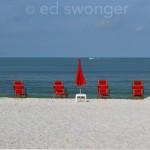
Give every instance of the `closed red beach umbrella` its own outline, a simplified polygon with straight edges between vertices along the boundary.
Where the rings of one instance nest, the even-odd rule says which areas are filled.
[[[78,66],[76,74],[75,85],[79,86],[80,88],[80,94],[81,92],[81,86],[84,86],[86,83],[86,81],[83,74],[81,65],[81,61],[82,60],[78,59]]]

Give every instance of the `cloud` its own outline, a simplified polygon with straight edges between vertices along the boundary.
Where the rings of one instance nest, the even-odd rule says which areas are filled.
[[[96,28],[99,29],[110,29],[119,28],[121,25],[123,21],[123,18],[121,17],[114,17],[114,18],[107,20],[109,19],[106,19],[102,20],[97,23],[96,24]]]
[[[141,32],[145,31],[146,27],[143,25],[141,25],[134,28],[135,33],[136,32]]]
[[[100,21],[96,24],[96,28],[100,29],[103,28],[107,27],[109,23],[109,20],[102,20]]]

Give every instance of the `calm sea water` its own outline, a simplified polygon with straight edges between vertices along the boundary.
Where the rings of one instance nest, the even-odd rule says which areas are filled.
[[[23,80],[28,93],[30,97],[52,97],[53,93],[52,80],[63,80],[67,89],[68,89],[69,97],[74,98],[75,94],[79,92],[79,88],[74,85],[75,76],[77,67],[77,58],[0,58],[0,97],[4,96],[13,97],[13,91],[12,80]],[[138,58],[134,59],[126,58],[96,58],[92,60],[86,58],[81,59],[83,72],[87,81],[87,85],[82,88],[82,91],[87,94],[88,98],[96,98],[96,91],[97,91],[96,87],[98,79],[105,79],[109,80],[110,89],[112,98],[131,98],[131,88],[132,80],[143,80],[145,87],[145,95],[146,97],[150,95],[150,59],[146,58]]]

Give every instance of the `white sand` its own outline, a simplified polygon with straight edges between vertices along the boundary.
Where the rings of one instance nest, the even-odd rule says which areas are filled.
[[[88,149],[92,148],[99,149],[150,149],[150,97],[142,101],[122,100],[91,100],[87,103],[82,102],[76,103],[72,100],[67,100],[53,101],[53,102],[49,99],[33,99],[29,98],[21,100],[22,99],[0,98],[0,149],[7,148],[11,148],[15,149],[20,148],[24,149],[33,148],[51,149],[53,148],[58,149],[62,148],[73,149],[85,148]]]

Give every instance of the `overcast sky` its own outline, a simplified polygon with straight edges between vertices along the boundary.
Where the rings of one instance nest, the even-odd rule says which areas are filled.
[[[0,57],[150,57],[150,0],[57,0],[0,0]]]

